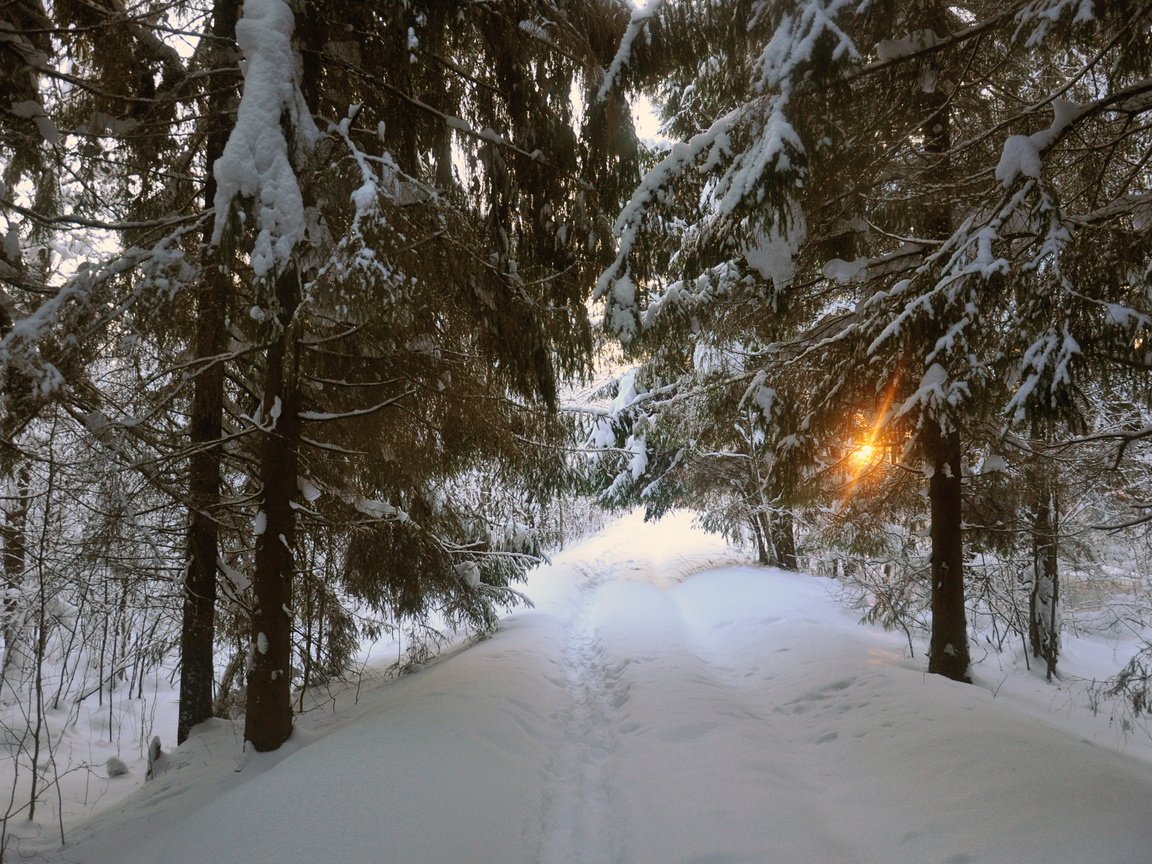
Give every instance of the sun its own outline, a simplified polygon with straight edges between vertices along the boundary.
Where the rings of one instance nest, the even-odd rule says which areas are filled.
[[[877,461],[880,455],[878,448],[872,443],[864,442],[851,451],[848,458],[853,468],[859,471],[871,466]]]

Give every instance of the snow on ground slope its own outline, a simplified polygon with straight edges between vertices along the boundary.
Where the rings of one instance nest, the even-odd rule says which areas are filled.
[[[497,635],[407,677],[337,694],[327,708],[308,714],[284,752],[242,757],[230,724],[211,724],[175,754],[167,773],[74,833],[66,849],[21,847],[34,860],[96,864],[159,862],[382,862],[386,864],[838,864],[1091,863],[1152,861],[1152,768],[1142,748],[1117,742],[1103,719],[1069,707],[1045,715],[1026,681],[1019,699],[925,675],[900,637],[863,627],[834,603],[829,580],[740,565],[701,570],[724,556],[724,546],[692,529],[684,516],[652,527],[632,516],[557,558],[532,579],[536,609],[511,615]]]

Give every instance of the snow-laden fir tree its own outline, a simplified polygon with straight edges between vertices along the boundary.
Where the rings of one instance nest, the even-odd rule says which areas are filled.
[[[1124,363],[1143,365],[1149,286],[1149,4],[1098,4],[1061,0],[973,3],[794,0],[789,2],[657,3],[636,16],[634,45],[653,22],[648,58],[631,61],[624,46],[616,64],[656,90],[673,143],[642,181],[616,222],[617,255],[598,283],[609,327],[648,356],[635,379],[636,399],[620,416],[634,425],[620,434],[637,442],[639,426],[662,422],[646,405],[677,413],[702,389],[724,384],[700,374],[692,344],[741,355],[727,377],[733,405],[777,404],[776,393],[789,393],[789,422],[764,435],[773,444],[762,465],[795,477],[822,471],[855,445],[852,429],[864,425],[871,447],[882,441],[925,478],[930,510],[932,635],[928,668],[958,680],[968,677],[962,541],[964,480],[975,452],[994,451],[1008,434],[1050,441],[1085,429],[1086,388]],[[632,456],[629,464],[658,467],[679,463]],[[642,471],[635,480],[643,491],[660,488]],[[718,427],[738,421],[731,415],[707,421]],[[767,427],[777,422],[772,408],[763,412]]]
[[[0,346],[6,385],[0,407],[7,436],[56,412],[72,433],[117,443],[95,451],[189,508],[190,523],[184,584],[186,684],[180,735],[206,716],[214,647],[233,642],[237,616],[252,618],[244,650],[251,656],[249,736],[260,750],[276,747],[290,729],[289,692],[323,645],[325,668],[338,668],[352,643],[340,605],[355,601],[389,617],[440,612],[451,622],[490,628],[497,608],[518,598],[509,585],[539,558],[538,503],[566,480],[554,407],[558,378],[586,366],[592,341],[584,307],[614,210],[637,168],[623,99],[593,100],[630,14],[622,2],[488,4],[454,3],[324,4],[217,0],[133,8],[82,3],[24,4],[3,49],[29,104],[4,122],[5,309],[13,323]],[[82,267],[59,257],[40,275],[38,248],[82,233],[91,238]],[[55,131],[50,168],[38,167],[42,137]],[[135,386],[112,393],[100,383],[135,373]]]

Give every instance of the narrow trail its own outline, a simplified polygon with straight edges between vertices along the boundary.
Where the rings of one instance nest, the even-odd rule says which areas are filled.
[[[580,567],[584,577],[578,585],[577,601],[568,622],[562,664],[565,673],[568,704],[562,718],[564,728],[561,747],[547,771],[543,835],[539,859],[540,864],[616,864],[620,861],[613,821],[614,810],[606,767],[614,746],[611,716],[619,705],[597,636],[592,613],[599,588],[611,579],[611,567],[601,558],[591,567]]]

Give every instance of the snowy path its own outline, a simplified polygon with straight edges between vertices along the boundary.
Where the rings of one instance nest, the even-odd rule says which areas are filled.
[[[222,723],[176,754],[175,768],[76,835],[72,846],[46,859],[77,864],[142,864],[204,862],[343,864],[902,864],[1148,864],[1152,857],[1152,771],[1145,748],[1112,749],[1117,733],[1032,677],[1009,687],[963,686],[923,674],[921,658],[908,658],[902,638],[864,627],[830,600],[827,580],[737,565],[696,573],[708,561],[723,563],[723,546],[680,521],[649,527],[632,518],[560,557],[529,586],[538,608],[511,616],[497,635],[417,674],[366,689],[358,704],[305,717],[288,753],[248,758],[237,772],[234,734]],[[1060,712],[1049,717],[994,692],[1032,687]]]
[[[561,714],[563,737],[559,750],[548,770],[543,796],[545,804],[540,864],[610,864],[619,860],[616,854],[611,801],[604,765],[612,756],[613,742],[612,715],[622,697],[615,691],[614,682],[605,666],[602,652],[592,619],[592,609],[599,589],[608,576],[603,568],[589,570],[578,586],[578,594],[568,623],[562,664],[565,672],[568,702]]]

